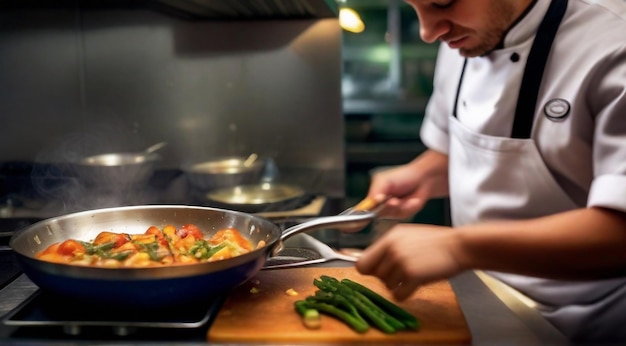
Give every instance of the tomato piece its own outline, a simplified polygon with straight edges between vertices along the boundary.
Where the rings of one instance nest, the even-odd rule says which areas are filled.
[[[81,254],[85,254],[86,250],[84,245],[78,241],[71,239],[69,239],[62,242],[57,249],[57,253],[66,256],[73,256]]]
[[[120,246],[131,240],[129,234],[108,232],[104,231],[104,232],[99,233],[96,237],[93,242],[94,245],[99,245],[113,242],[115,248]]]
[[[58,242],[49,246],[45,249],[37,254],[37,257],[40,258],[43,256],[52,254],[56,254],[58,253],[58,249],[60,245],[60,243]]]
[[[180,230],[181,232],[181,237],[184,238],[188,236],[191,236],[197,240],[203,239],[205,237],[204,236],[200,230],[196,225],[192,224],[187,224],[182,226]]]

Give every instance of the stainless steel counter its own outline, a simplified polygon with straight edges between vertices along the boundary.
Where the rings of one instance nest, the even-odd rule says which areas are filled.
[[[451,279],[451,283],[457,295],[460,304],[470,328],[474,345],[524,345],[547,344],[554,345],[567,344],[566,339],[537,312],[505,288],[498,285],[479,273],[473,272],[467,272]],[[63,340],[50,340],[40,338],[36,329],[34,329],[32,338],[22,336],[18,339],[11,336],[14,331],[11,327],[2,325],[0,329],[0,344],[7,345],[20,345],[53,344],[74,345],[114,344],[118,342],[108,340],[100,342],[92,340],[77,340],[69,336]],[[13,309],[38,289],[28,278],[23,275],[0,291],[0,314],[4,315]],[[202,341],[197,340],[176,340],[176,344],[206,344]],[[344,266],[350,264],[340,261],[322,264],[324,266]],[[132,340],[131,344],[155,344],[155,341],[145,342]],[[171,345],[172,341],[165,342]],[[128,340],[123,343],[129,344]]]

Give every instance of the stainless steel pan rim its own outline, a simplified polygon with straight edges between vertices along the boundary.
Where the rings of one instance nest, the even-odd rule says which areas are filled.
[[[51,274],[83,278],[129,280],[153,278],[172,278],[206,274],[230,268],[244,263],[266,251],[280,236],[280,231],[277,226],[267,220],[239,212],[222,210],[214,208],[178,205],[147,205],[109,208],[83,211],[40,221],[18,232],[11,238],[9,245],[16,253],[43,271]],[[87,241],[92,240],[101,231],[123,232],[133,234],[143,233],[152,225],[164,227],[167,223],[179,227],[187,223],[196,223],[210,235],[222,228],[233,227],[243,232],[247,237],[265,241],[267,247],[256,249],[250,253],[227,260],[195,264],[163,267],[139,268],[99,268],[47,262],[35,258],[35,254],[55,242],[71,238]],[[209,224],[220,225],[212,228],[205,227]],[[179,225],[173,220],[180,220]]]
[[[276,255],[282,249],[284,240],[298,233],[326,228],[351,229],[365,226],[376,216],[376,212],[360,212],[351,214],[315,218],[296,225],[284,231],[267,219],[247,213],[208,207],[177,205],[150,205],[109,208],[85,211],[40,221],[17,232],[8,243],[15,252],[25,274],[36,284],[45,291],[82,301],[96,301],[107,304],[141,307],[170,306],[179,303],[188,303],[221,294],[248,280],[261,270],[268,258]],[[91,241],[100,231],[108,231],[132,233],[143,233],[150,226],[163,226],[169,223],[178,227],[188,223],[196,224],[208,237],[222,228],[232,227],[239,230],[254,243],[264,241],[266,245],[247,254],[224,260],[197,264],[148,268],[94,268],[47,262],[36,258],[37,253],[53,243],[71,238]]]

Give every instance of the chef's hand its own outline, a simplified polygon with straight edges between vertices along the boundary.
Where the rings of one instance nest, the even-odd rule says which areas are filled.
[[[408,224],[398,224],[386,233],[365,250],[356,264],[356,269],[362,274],[375,276],[381,279],[397,300],[401,301],[406,299],[421,285],[435,281],[449,278],[465,269],[461,264],[461,255],[460,243],[457,236],[458,232],[448,227],[428,225]]]
[[[381,202],[386,200],[385,208],[381,211],[380,216],[401,219],[409,218],[422,209],[429,198],[446,196],[448,192],[447,170],[448,156],[431,150],[428,150],[410,163],[381,171],[373,175],[368,194],[368,198]]]

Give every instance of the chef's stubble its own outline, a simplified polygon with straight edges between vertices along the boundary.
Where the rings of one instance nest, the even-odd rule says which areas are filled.
[[[490,5],[487,9],[485,17],[485,26],[475,30],[478,40],[478,44],[473,47],[463,47],[459,49],[461,55],[467,57],[474,57],[484,55],[491,51],[503,40],[503,36],[514,22],[516,18],[516,13],[515,8],[511,2],[499,0],[490,1]]]

